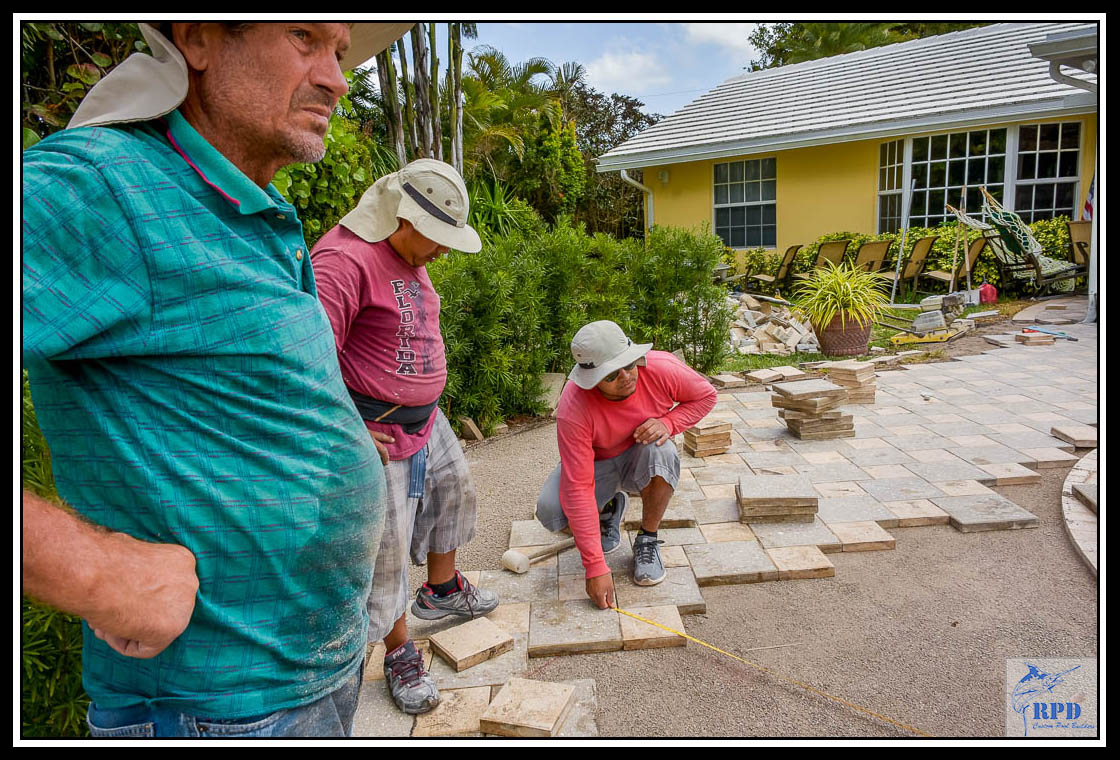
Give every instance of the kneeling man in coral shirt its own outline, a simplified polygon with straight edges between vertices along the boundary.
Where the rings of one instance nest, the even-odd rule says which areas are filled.
[[[537,519],[552,532],[570,528],[586,571],[586,593],[601,609],[615,606],[613,579],[603,556],[618,549],[621,543],[620,527],[627,504],[627,490],[642,494],[642,528],[634,541],[634,581],[641,585],[656,585],[666,577],[656,532],[680,476],[680,456],[669,438],[696,424],[714,408],[717,393],[708,381],[670,353],[650,350],[653,344],[634,344],[615,322],[597,321],[580,328],[570,345],[575,364],[557,409],[557,433],[561,462],[545,482],[538,498]]]

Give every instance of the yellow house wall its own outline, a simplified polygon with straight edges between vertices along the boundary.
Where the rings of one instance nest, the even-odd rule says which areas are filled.
[[[824,234],[842,231],[875,235],[877,226],[879,146],[888,139],[883,138],[669,165],[645,167],[642,182],[653,191],[654,224],[697,229],[702,224],[714,227],[713,186],[714,164],[747,159],[753,160],[773,156],[777,158],[777,251],[794,244],[807,245]],[[1094,173],[1097,120],[1094,114],[1061,121],[1081,121],[1083,133],[1078,215],[1084,203]],[[915,132],[908,136],[946,133],[941,130],[934,132]],[[667,181],[662,181],[662,172],[667,172]],[[1014,124],[992,124],[992,128]]]

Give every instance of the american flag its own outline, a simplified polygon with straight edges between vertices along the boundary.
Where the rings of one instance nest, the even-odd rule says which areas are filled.
[[[1084,207],[1081,215],[1081,219],[1091,221],[1093,217],[1094,189],[1095,189],[1095,176],[1091,183]]]

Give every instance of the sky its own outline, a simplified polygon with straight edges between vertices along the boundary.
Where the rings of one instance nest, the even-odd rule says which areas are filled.
[[[478,22],[478,39],[463,39],[464,50],[468,52],[477,46],[490,45],[500,50],[513,65],[534,57],[543,57],[558,65],[574,60],[585,66],[587,84],[606,94],[617,93],[637,98],[645,104],[644,112],[669,115],[728,79],[743,73],[750,61],[759,55],[748,45],[747,36],[757,24],[732,22],[710,23],[685,23],[629,21],[617,23],[563,22]],[[446,24],[436,25],[441,69],[446,66]]]
[[[534,56],[546,57],[557,65],[574,60],[586,67],[588,84],[602,92],[628,95],[644,102],[646,113],[671,114],[728,79],[745,72],[745,67],[759,54],[748,45],[747,37],[757,24],[732,22],[708,23],[630,22],[620,23],[552,22],[478,23],[478,39],[463,41],[465,51],[476,45],[488,44],[502,51],[511,62],[520,62]]]

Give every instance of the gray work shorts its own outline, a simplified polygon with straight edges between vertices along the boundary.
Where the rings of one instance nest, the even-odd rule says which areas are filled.
[[[598,510],[602,511],[618,491],[639,492],[646,487],[654,476],[660,476],[675,490],[678,484],[680,472],[680,456],[672,440],[668,440],[659,447],[655,443],[635,444],[621,454],[609,459],[594,461],[595,500]],[[536,515],[539,522],[550,531],[558,531],[568,526],[568,520],[561,506],[559,494],[562,466],[558,464],[546,481],[538,497]]]

